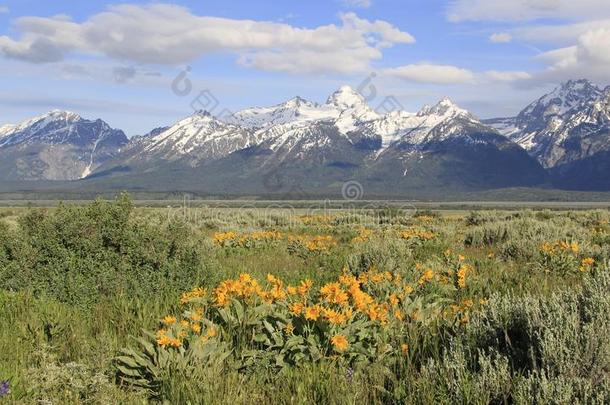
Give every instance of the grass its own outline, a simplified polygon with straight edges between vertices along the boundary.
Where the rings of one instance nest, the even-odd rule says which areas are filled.
[[[291,213],[284,210],[191,209],[186,217],[164,208],[134,208],[124,196],[115,202],[44,210],[33,208],[0,208],[0,272],[0,380],[10,381],[10,393],[0,401],[27,403],[135,403],[168,401],[172,403],[527,403],[602,403],[610,401],[610,345],[602,338],[610,332],[610,306],[608,302],[610,246],[605,242],[610,231],[608,211],[530,211],[430,212],[409,213],[332,211],[331,216],[308,218],[305,208]],[[312,300],[319,289],[347,272],[357,276],[372,270],[394,274],[415,289],[400,305],[408,315],[402,320],[392,318],[387,324],[364,322],[364,313],[338,328],[303,320],[304,335],[314,339],[286,358],[290,366],[278,366],[276,355],[286,356],[287,340],[279,345],[252,341],[257,333],[265,335],[286,317],[299,326],[282,301],[245,303],[243,316],[252,317],[252,334],[245,333],[234,302],[226,306],[228,316],[210,303],[204,317],[221,332],[210,341],[217,349],[205,354],[194,351],[196,334],[184,338],[182,351],[153,345],[155,353],[165,353],[170,363],[160,363],[156,356],[137,371],[158,370],[157,378],[146,374],[146,384],[131,385],[117,369],[116,357],[128,347],[145,357],[136,340],[161,328],[160,319],[168,314],[181,317],[186,308],[179,303],[181,293],[199,285],[211,292],[223,281],[247,273],[267,287],[266,277],[270,273],[282,279],[284,287],[313,279]],[[282,236],[269,241],[239,239],[224,246],[213,241],[216,234],[231,231],[242,237],[258,231],[278,231]],[[469,265],[465,287],[444,283],[440,275],[461,263]],[[319,251],[293,241],[295,237],[331,236],[336,243]],[[396,287],[382,285],[365,287],[376,299],[386,300]],[[350,341],[347,351],[334,350],[328,338],[339,333],[346,334]],[[543,243],[577,243],[578,249],[544,253]],[[461,308],[455,317],[435,314],[436,309],[444,313],[468,300],[475,302],[472,308]],[[404,238],[400,234],[415,229],[431,233],[432,238]],[[434,274],[432,280],[418,283],[427,268]],[[364,341],[371,355],[362,355],[355,350]],[[399,341],[408,343],[408,355],[401,354]],[[590,258],[594,263],[583,269],[583,260]],[[310,356],[313,349],[322,351],[322,357]],[[273,336],[288,338],[276,328]]]

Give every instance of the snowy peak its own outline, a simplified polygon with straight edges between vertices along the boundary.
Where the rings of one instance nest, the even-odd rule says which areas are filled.
[[[321,106],[297,96],[283,103],[269,107],[253,107],[239,111],[225,120],[228,123],[241,126],[250,129],[260,129],[267,128],[278,125],[293,124],[299,125],[314,120],[330,119],[338,115],[334,110]]]
[[[198,112],[179,121],[170,127],[140,139],[137,148],[141,147],[142,157],[158,156],[170,160],[187,155],[201,159],[205,159],[226,156],[235,151],[252,146],[254,139],[251,132],[239,126],[221,121],[206,111],[198,111]]]
[[[433,106],[425,105],[417,114],[418,116],[423,117],[431,115],[440,116],[444,117],[451,118],[459,116],[464,116],[471,117],[471,114],[466,110],[461,108],[457,105],[450,99],[446,97]]]
[[[15,125],[5,125],[0,128],[0,147],[6,147],[26,143],[62,144],[83,145],[94,142],[100,138],[111,134],[116,136],[117,144],[127,143],[127,139],[122,131],[114,130],[106,123],[99,119],[93,121],[84,119],[79,115],[73,112],[60,110],[54,110]]]
[[[525,108],[518,116],[522,119],[529,115],[539,115],[543,118],[548,116],[557,115],[561,115],[574,108],[590,102],[600,97],[602,92],[599,88],[586,79],[581,79],[577,80],[570,80],[557,87],[551,92],[538,99]]]
[[[56,120],[63,120],[67,122],[72,122],[77,121],[83,119],[80,115],[74,112],[56,109],[54,109],[39,118],[50,118]]]
[[[577,80],[569,80],[563,83],[554,90],[554,93],[567,94],[582,95],[586,96],[592,93],[599,93],[600,89],[595,85],[587,79],[579,79]]]
[[[15,125],[8,124],[0,127],[0,137],[8,136],[15,133],[27,130],[32,131],[36,130],[39,131],[52,124],[55,125],[69,125],[82,119],[79,115],[73,112],[60,110],[52,110],[47,113],[34,117]]]
[[[87,177],[100,165],[117,155],[129,141],[121,130],[113,129],[101,119],[88,120],[73,112],[58,110],[57,109],[15,125],[7,125],[0,127],[0,153],[5,160],[14,162],[14,167],[7,176],[18,179],[37,180],[73,180]]]
[[[287,109],[298,109],[302,107],[306,107],[311,108],[315,107],[315,104],[298,96],[297,96],[280,105]]]
[[[524,148],[546,168],[552,168],[579,160],[586,156],[602,152],[610,142],[607,134],[610,120],[610,93],[609,88],[602,90],[588,80],[580,79],[565,82],[558,86],[554,90],[531,103],[514,118],[488,120],[489,124]]]
[[[356,109],[361,107],[366,106],[366,101],[362,95],[361,95],[355,90],[351,87],[346,85],[341,87],[336,91],[332,94],[331,94],[327,100],[327,105],[331,105],[341,110]]]

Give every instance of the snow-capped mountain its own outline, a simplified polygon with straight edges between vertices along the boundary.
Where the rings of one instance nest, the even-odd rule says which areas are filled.
[[[440,102],[433,106],[424,106],[420,111],[415,114],[406,113],[401,111],[389,113],[380,120],[375,121],[372,130],[381,134],[385,145],[389,145],[394,142],[399,142],[412,145],[416,147],[431,142],[444,140],[453,136],[457,135],[456,124],[466,122],[476,124],[481,124],[474,116],[467,111],[459,107],[448,98],[444,98]]]
[[[543,96],[529,105],[515,117],[490,120],[487,123],[512,140],[516,142],[537,158],[544,167],[548,169],[581,157],[572,154],[573,149],[568,141],[577,138],[581,138],[594,127],[607,125],[607,117],[610,112],[604,106],[607,102],[608,97],[606,93],[587,80],[571,80],[559,86],[550,93]]]
[[[275,187],[269,191],[267,178],[283,177],[283,182],[310,189],[327,188],[353,178],[382,194],[385,188],[400,195],[407,188],[477,188],[532,185],[545,182],[545,175],[540,165],[521,148],[446,98],[417,112],[395,111],[381,115],[371,108],[364,97],[349,86],[342,86],[321,104],[296,97],[275,106],[248,108],[221,119],[200,111],[167,127],[158,128],[145,135],[132,138],[128,143],[122,134],[110,137],[112,130],[101,121],[96,121],[99,131],[82,129],[93,124],[75,114],[56,111],[16,126],[3,126],[0,130],[0,150],[26,145],[43,149],[35,163],[13,162],[13,166],[30,170],[16,177],[22,179],[79,179],[92,174],[90,181],[100,184],[146,184],[165,189],[195,187],[232,193],[247,192],[253,193],[282,192]],[[49,166],[49,160],[61,161],[58,144],[72,151],[78,146],[80,155],[69,160],[70,170],[62,163],[62,176],[32,168]],[[107,146],[103,157],[98,156],[101,145]],[[110,138],[116,142],[106,144]]]
[[[120,172],[123,176],[145,173],[159,177],[159,172],[180,173],[180,178],[189,188],[194,182],[207,189],[227,188],[242,180],[241,187],[252,187],[254,193],[267,191],[264,179],[281,174],[285,182],[314,188],[356,177],[373,188],[381,177],[383,184],[401,188],[400,184],[421,187],[437,186],[440,177],[444,188],[450,178],[455,187],[466,184],[473,186],[529,185],[543,180],[544,174],[540,166],[520,148],[446,98],[433,106],[426,106],[416,113],[396,111],[381,115],[369,106],[364,97],[348,86],[342,86],[320,104],[297,97],[275,106],[247,108],[221,120],[206,113],[199,112],[180,121],[167,129],[152,132],[148,135],[134,139],[118,158],[101,168],[105,174]],[[494,162],[470,153],[477,150],[494,155]],[[424,176],[412,168],[415,163],[428,169]],[[489,176],[481,178],[481,171],[490,171]],[[494,165],[503,159],[512,164]],[[526,173],[509,166],[523,166]],[[469,160],[477,162],[474,166]]]
[[[606,165],[610,151],[610,87],[603,90],[585,79],[568,81],[529,105],[515,117],[490,120],[486,122],[503,134],[523,147],[554,175],[556,184],[561,187],[569,183],[571,188],[579,187],[597,189],[606,189],[601,184],[610,184],[607,174],[598,170]]]
[[[5,125],[0,128],[0,166],[3,171],[3,178],[18,180],[73,180],[86,177],[107,160],[113,157],[129,141],[123,132],[112,128],[102,120],[87,120],[72,112],[55,110],[15,125]]]
[[[224,157],[234,152],[251,146],[257,143],[252,130],[223,122],[206,112],[200,111],[179,121],[171,127],[155,131],[133,142],[127,149],[134,159],[160,159],[169,161],[186,158],[195,163]]]

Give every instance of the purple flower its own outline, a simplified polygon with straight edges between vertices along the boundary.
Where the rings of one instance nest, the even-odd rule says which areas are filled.
[[[5,380],[4,381],[0,381],[0,398],[5,396],[9,394],[10,392],[10,386],[9,381]]]
[[[351,382],[354,374],[354,371],[351,367],[347,369],[347,377],[350,382]]]

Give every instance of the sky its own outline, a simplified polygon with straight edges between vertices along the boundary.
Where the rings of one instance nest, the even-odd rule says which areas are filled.
[[[297,95],[322,104],[333,91],[346,84],[364,92],[373,107],[390,95],[407,111],[417,111],[425,104],[433,104],[445,96],[482,118],[514,115],[532,101],[567,79],[587,78],[604,87],[610,83],[610,0],[295,0],[275,1],[249,0],[215,1],[208,0],[111,2],[95,0],[84,1],[0,0],[0,124],[15,123],[55,108],[73,111],[86,118],[101,118],[131,136],[145,133],[156,127],[169,125],[201,108],[219,116],[252,106],[276,105]]]

